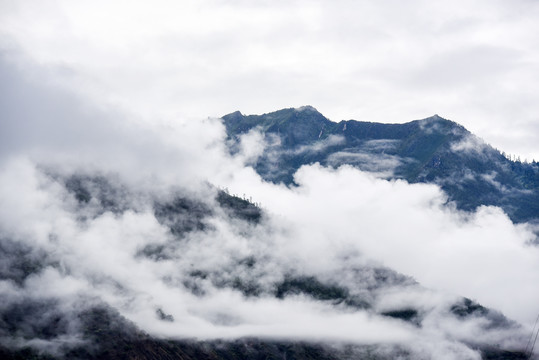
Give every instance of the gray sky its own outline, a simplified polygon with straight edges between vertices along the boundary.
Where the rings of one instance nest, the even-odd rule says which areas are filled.
[[[460,123],[497,148],[530,159],[539,159],[539,102],[534,98],[539,91],[539,2],[526,0],[504,1],[348,1],[227,1],[223,0],[181,1],[112,1],[33,0],[28,1],[2,0],[0,4],[0,49],[14,64],[33,63],[46,69],[55,83],[77,92],[103,106],[111,105],[131,113],[133,119],[148,121],[206,118],[240,110],[244,113],[259,113],[310,104],[332,120],[350,119],[386,122],[404,122],[437,114]]]

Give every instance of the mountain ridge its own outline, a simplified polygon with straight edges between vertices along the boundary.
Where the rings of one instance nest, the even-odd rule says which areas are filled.
[[[505,155],[470,132],[460,124],[436,115],[404,123],[380,123],[352,120],[330,121],[313,107],[309,106],[303,110],[288,108],[260,115],[243,115],[240,110],[222,117],[231,144],[230,151],[234,152],[242,135],[254,130],[263,134],[267,146],[261,156],[253,167],[265,180],[294,185],[293,175],[301,166],[318,162],[322,165],[336,167],[347,164],[363,170],[382,174],[386,179],[402,179],[412,183],[434,183],[440,186],[459,209],[471,211],[482,205],[500,206],[514,222],[539,221],[539,164],[535,162],[529,163],[510,160]]]

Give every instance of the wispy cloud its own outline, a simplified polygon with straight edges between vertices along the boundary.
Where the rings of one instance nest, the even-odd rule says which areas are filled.
[[[394,173],[395,169],[403,163],[402,159],[397,156],[385,154],[375,154],[367,152],[338,151],[331,154],[327,160],[329,165],[336,166],[344,164],[349,164],[368,172],[375,173],[382,177],[391,177]]]

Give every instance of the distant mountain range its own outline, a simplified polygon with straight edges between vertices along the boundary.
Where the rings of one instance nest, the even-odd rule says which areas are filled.
[[[528,163],[510,160],[505,154],[487,144],[460,125],[437,115],[424,119],[401,124],[389,124],[349,120],[336,123],[329,120],[310,105],[299,108],[289,108],[261,115],[243,115],[239,111],[223,116],[228,136],[231,140],[231,152],[237,151],[240,137],[252,130],[261,131],[267,145],[262,156],[253,164],[256,171],[266,180],[289,185],[294,183],[293,175],[300,166],[317,162],[322,165],[335,167],[348,164],[365,171],[374,172],[387,179],[403,179],[411,183],[434,183],[440,186],[459,209],[472,210],[481,205],[492,205],[501,207],[514,222],[537,222],[539,218],[539,162]]]

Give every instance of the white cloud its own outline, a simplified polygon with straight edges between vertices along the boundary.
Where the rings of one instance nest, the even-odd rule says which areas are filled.
[[[323,151],[330,147],[345,144],[345,138],[341,135],[331,135],[326,138],[313,144],[300,146],[292,151],[296,154],[309,153],[314,153]]]
[[[251,164],[256,163],[259,157],[263,154],[264,150],[267,145],[263,135],[259,130],[260,129],[255,128],[240,137],[239,147],[241,152],[235,157],[241,157],[245,164]]]
[[[356,166],[365,171],[379,174],[382,177],[391,177],[394,173],[395,169],[403,163],[401,157],[384,154],[374,154],[366,152],[357,152],[339,151],[331,154],[328,158],[328,164],[336,166],[346,163]]]
[[[500,310],[510,317],[525,322],[533,321],[539,294],[533,290],[539,271],[534,264],[538,255],[537,248],[528,243],[534,239],[533,231],[525,225],[514,225],[500,209],[488,207],[479,208],[476,214],[469,215],[453,210],[443,205],[446,199],[440,189],[431,185],[411,185],[401,181],[385,181],[346,166],[334,171],[314,166],[300,168],[294,180],[301,186],[292,192],[262,184],[251,187],[251,192],[266,208],[293,223],[295,243],[292,252],[302,252],[306,258],[317,259],[315,268],[329,270],[335,264],[329,256],[320,257],[316,254],[331,254],[356,249],[396,270],[414,277],[422,284],[434,288],[443,289],[476,299],[483,304]],[[239,180],[240,187],[245,187],[245,180]]]
[[[470,135],[464,136],[461,141],[451,144],[451,150],[458,152],[475,152],[476,154],[480,154],[487,149],[487,145],[481,139],[474,135]]]
[[[500,305],[508,315],[525,314],[534,307],[537,295],[530,284],[538,279],[532,274],[525,280],[521,274],[534,271],[537,254],[527,248],[529,261],[523,263],[524,245],[511,242],[530,235],[523,229],[517,229],[498,211],[486,210],[465,221],[441,207],[442,197],[437,187],[384,181],[347,167],[334,171],[315,166],[302,168],[296,177],[300,186],[295,190],[260,182],[261,193],[253,182],[252,193],[263,197],[270,218],[256,228],[228,222],[219,211],[210,217],[208,230],[192,233],[182,240],[174,239],[151,213],[151,194],[132,194],[146,205],[118,214],[105,212],[81,223],[72,199],[60,185],[26,160],[12,160],[2,168],[0,199],[12,209],[0,215],[3,233],[33,249],[44,251],[51,264],[25,280],[22,287],[6,289],[2,296],[7,305],[25,298],[58,300],[64,309],[80,306],[81,298],[90,298],[89,306],[101,299],[151,334],[175,338],[184,337],[207,339],[252,336],[270,338],[402,346],[417,354],[435,354],[442,348],[448,359],[477,358],[477,353],[458,341],[474,341],[515,345],[512,335],[521,340],[521,330],[487,331],[483,319],[460,320],[448,315],[449,307],[459,299],[455,295],[423,289],[409,280],[397,276],[380,287],[379,279],[369,278],[373,268],[382,262],[414,276],[427,284],[454,292],[466,291],[487,305]],[[351,293],[363,296],[379,311],[413,307],[424,317],[421,329],[397,320],[375,315],[368,310],[356,310],[300,295],[279,299],[272,296],[273,288],[288,273],[315,277],[349,288]],[[235,290],[220,287],[208,279],[199,282],[206,295],[194,295],[183,284],[194,269],[227,281],[237,278],[250,279],[266,290],[261,296],[248,298]],[[155,261],[137,255],[148,244],[167,245],[169,259]],[[501,304],[493,300],[502,293],[526,289],[529,298],[515,307],[515,298]],[[519,283],[507,283],[498,260],[509,262],[511,270],[506,276],[520,275]],[[237,264],[245,257],[254,257],[255,265],[247,271]],[[174,322],[160,321],[156,314],[156,308],[174,317]],[[487,239],[490,235],[502,231],[505,239]],[[460,284],[470,278],[474,274],[475,282]]]

